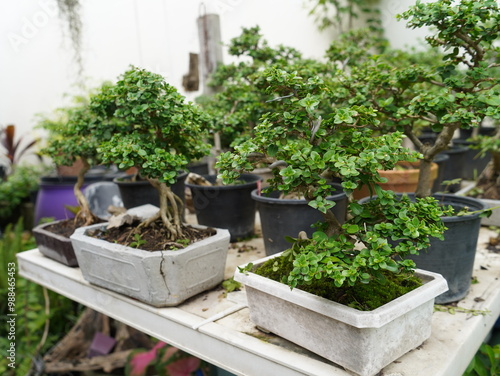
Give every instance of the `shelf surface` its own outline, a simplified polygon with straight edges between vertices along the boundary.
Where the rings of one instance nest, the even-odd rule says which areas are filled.
[[[19,274],[25,278],[181,349],[237,375],[262,376],[312,375],[319,376],[345,376],[353,374],[277,336],[259,331],[250,320],[244,290],[226,294],[220,287],[194,297],[177,307],[156,308],[90,284],[84,280],[79,268],[70,268],[43,256],[37,249],[18,254]],[[383,369],[381,376],[460,376],[492,328],[500,313],[500,255],[486,249],[487,240],[495,233],[482,227],[473,275],[478,282],[473,284],[466,298],[458,302],[455,314],[438,310],[433,314],[432,335],[427,341]],[[230,247],[226,268],[226,278],[232,277],[236,266],[265,256],[261,237],[257,238],[243,243],[235,243]],[[488,313],[474,315],[470,310],[482,311]]]

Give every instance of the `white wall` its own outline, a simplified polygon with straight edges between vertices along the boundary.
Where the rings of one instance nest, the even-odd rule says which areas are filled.
[[[84,81],[87,87],[95,87],[105,80],[115,80],[131,63],[164,75],[168,81],[191,99],[199,93],[184,93],[181,84],[183,75],[187,73],[189,52],[199,52],[196,18],[204,12],[220,14],[222,39],[226,43],[241,32],[241,28],[259,25],[265,37],[272,45],[283,44],[295,47],[309,57],[322,57],[332,38],[332,32],[319,32],[309,12],[308,0],[82,0]],[[30,133],[36,122],[35,114],[40,113],[49,113],[55,108],[70,103],[63,95],[79,93],[77,67],[73,60],[73,51],[64,25],[59,18],[55,0],[0,0],[0,125],[16,124],[19,134]],[[396,23],[394,16],[414,1],[380,0],[385,27],[389,28],[388,36],[397,47],[414,43],[413,32],[404,31],[404,25]],[[223,60],[228,63],[229,59],[226,53]]]

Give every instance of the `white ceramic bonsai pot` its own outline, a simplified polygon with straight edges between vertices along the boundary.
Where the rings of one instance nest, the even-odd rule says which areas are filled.
[[[297,289],[291,290],[289,286],[252,273],[243,274],[237,268],[234,279],[245,285],[251,319],[258,327],[278,335],[362,376],[374,376],[384,367],[406,353],[422,344],[431,335],[431,322],[435,297],[447,290],[446,280],[439,274],[418,270],[417,275],[424,281],[424,285],[397,299],[373,311],[360,311]],[[257,266],[275,255],[253,262]]]
[[[174,251],[147,251],[109,242],[86,235],[87,231],[106,226],[105,223],[77,229],[71,239],[84,279],[93,284],[122,294],[157,307],[174,306],[197,294],[212,288],[223,281],[230,236],[228,230],[218,229],[216,234],[193,244],[183,249]]]

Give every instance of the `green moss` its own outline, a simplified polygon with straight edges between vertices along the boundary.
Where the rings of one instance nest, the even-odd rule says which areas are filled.
[[[334,285],[332,280],[314,280],[311,284],[297,286],[302,290],[359,310],[366,311],[371,311],[413,290],[422,285],[421,279],[413,275],[401,274],[396,274],[382,270],[383,280],[373,279],[369,284],[358,283],[353,286],[342,286],[338,288]],[[288,258],[278,257],[268,261],[253,271],[257,274],[282,283],[287,277],[293,267],[292,263]]]

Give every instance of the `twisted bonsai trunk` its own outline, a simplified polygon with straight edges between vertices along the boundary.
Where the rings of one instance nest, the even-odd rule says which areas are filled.
[[[159,182],[158,179],[152,179],[148,178],[148,181],[158,190],[159,196],[160,208],[157,214],[149,218],[140,224],[143,226],[148,226],[159,218],[170,234],[169,239],[173,241],[178,239],[183,235],[182,226],[182,214],[183,204],[181,199],[163,182]]]
[[[84,183],[84,179],[85,175],[91,167],[89,163],[85,158],[81,158],[83,165],[79,172],[77,176],[77,181],[74,186],[73,190],[79,206],[81,208],[75,217],[75,224],[81,219],[85,221],[83,226],[87,226],[97,222],[97,217],[91,212],[88,201],[82,192],[82,188]]]

